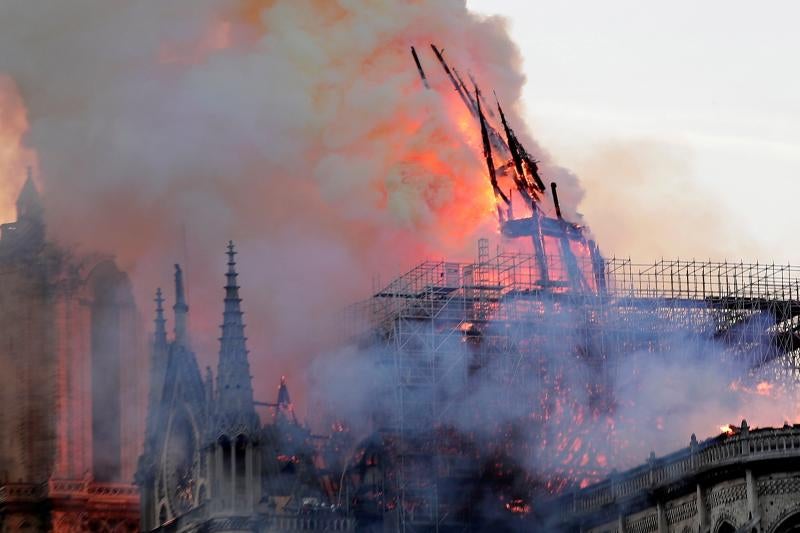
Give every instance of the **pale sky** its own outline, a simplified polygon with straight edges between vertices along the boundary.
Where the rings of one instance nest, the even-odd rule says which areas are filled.
[[[800,2],[693,1],[651,2],[624,0],[554,2],[515,0],[468,0],[469,7],[477,12],[508,16],[512,36],[521,50],[527,79],[524,96],[529,129],[559,163],[579,173],[588,194],[580,208],[607,255],[617,254],[647,260],[658,256],[705,257],[800,263],[796,207],[800,190],[800,30]]]

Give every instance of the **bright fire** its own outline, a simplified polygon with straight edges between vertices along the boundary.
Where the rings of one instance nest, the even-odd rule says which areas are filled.
[[[15,215],[14,203],[22,182],[25,178],[27,166],[31,166],[35,172],[37,165],[36,153],[24,145],[24,137],[28,130],[28,123],[26,107],[15,83],[11,78],[0,73],[0,222],[12,221]]]

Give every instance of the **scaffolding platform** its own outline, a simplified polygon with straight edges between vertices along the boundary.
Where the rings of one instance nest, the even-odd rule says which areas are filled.
[[[546,365],[561,357],[566,368],[577,359],[596,373],[599,391],[604,380],[613,380],[629,354],[645,351],[668,357],[675,340],[702,353],[713,344],[715,355],[755,369],[767,366],[783,376],[797,377],[800,366],[800,268],[785,265],[661,260],[648,265],[620,259],[602,259],[602,270],[595,255],[575,253],[575,263],[587,282],[572,284],[562,257],[547,257],[548,280],[542,282],[535,255],[516,253],[488,254],[488,242],[481,241],[477,262],[423,262],[349,310],[350,338],[362,346],[375,348],[382,365],[391,371],[395,379],[380,429],[398,436],[396,492],[399,501],[395,515],[401,530],[443,528],[459,514],[436,492],[450,470],[439,465],[459,463],[459,458],[445,452],[449,444],[438,430],[464,399],[451,391],[466,390],[475,371],[491,366],[493,378],[509,389],[534,375],[558,388],[559,373]],[[529,403],[544,412],[551,408],[532,395]],[[514,400],[509,392],[508,398],[492,398],[500,406]]]

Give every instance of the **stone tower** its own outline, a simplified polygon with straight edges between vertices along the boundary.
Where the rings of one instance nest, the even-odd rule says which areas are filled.
[[[122,531],[136,528],[138,497],[132,482],[144,425],[145,399],[141,384],[146,364],[140,357],[138,318],[128,278],[109,257],[98,255],[76,255],[46,239],[45,215],[34,180],[30,172],[17,201],[17,220],[0,226],[0,392],[0,484],[7,497],[0,501],[0,518],[3,530],[82,531],[90,528],[117,527]]]

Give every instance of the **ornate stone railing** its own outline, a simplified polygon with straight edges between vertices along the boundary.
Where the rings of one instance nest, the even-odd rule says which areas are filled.
[[[318,531],[322,530],[327,531],[353,531],[354,525],[352,521],[346,518],[342,518],[303,516],[274,516],[270,518],[268,526],[275,531]]]
[[[732,428],[733,433],[698,442],[693,434],[689,447],[662,458],[656,458],[653,453],[646,463],[628,471],[614,475],[602,482],[577,491],[559,499],[557,504],[563,517],[596,511],[615,502],[632,497],[645,491],[649,491],[706,471],[730,465],[779,458],[800,457],[800,425],[751,430],[744,420],[740,428]]]
[[[92,497],[96,497],[132,500],[138,501],[139,495],[137,487],[129,484],[109,483],[90,483],[87,488],[88,494]]]
[[[62,497],[107,500],[122,500],[137,505],[139,496],[137,488],[131,484],[113,483],[98,483],[89,479],[83,480],[68,480],[52,479],[47,482],[39,484],[11,483],[0,486],[0,503],[28,501],[40,501],[50,498]]]
[[[13,501],[35,501],[42,498],[44,491],[42,485],[38,484],[16,483],[11,483],[0,486],[0,503],[7,503]]]

